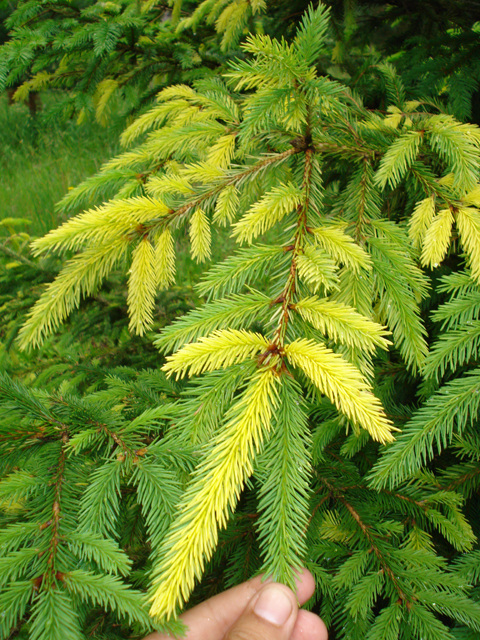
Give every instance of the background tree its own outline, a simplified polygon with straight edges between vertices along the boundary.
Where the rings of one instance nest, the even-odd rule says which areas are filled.
[[[144,2],[102,3],[86,2],[63,4],[28,0],[8,9],[7,27],[11,30],[9,41],[0,51],[0,88],[16,87],[15,100],[25,100],[30,92],[49,87],[61,92],[62,97],[51,116],[77,117],[81,122],[94,112],[99,121],[106,125],[122,104],[121,113],[128,114],[148,104],[162,86],[181,81],[190,82],[220,68],[226,61],[226,55],[242,55],[237,45],[246,32],[267,32],[276,37],[293,37],[298,23],[309,4],[306,0],[285,2],[271,1],[194,2],[177,0],[166,3]],[[412,97],[427,95],[449,100],[449,108],[460,119],[472,119],[472,95],[477,95],[479,73],[477,61],[479,9],[475,3],[451,0],[416,2],[373,2],[369,0],[349,0],[343,3],[331,2],[333,27],[325,48],[316,61],[317,68],[330,73],[361,92],[376,107],[384,94],[376,79],[375,66],[382,57],[389,56],[401,74]]]

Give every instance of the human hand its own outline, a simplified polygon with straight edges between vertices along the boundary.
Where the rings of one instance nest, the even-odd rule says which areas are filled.
[[[322,620],[315,614],[297,608],[310,598],[315,588],[313,577],[308,571],[304,570],[296,580],[296,595],[287,587],[279,583],[263,582],[260,576],[211,598],[186,612],[180,617],[188,628],[186,640],[328,640],[327,630]],[[168,640],[169,637],[158,633],[153,633],[143,640]]]

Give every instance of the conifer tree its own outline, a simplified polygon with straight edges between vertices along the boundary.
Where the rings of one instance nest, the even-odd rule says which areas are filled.
[[[14,101],[26,101],[30,94],[47,89],[63,90],[57,105],[48,110],[48,118],[76,118],[79,125],[93,113],[98,122],[107,125],[118,111],[129,114],[149,103],[161,87],[183,80],[190,82],[213,72],[224,61],[224,52],[237,45],[246,28],[261,29],[258,19],[267,7],[264,0],[213,2],[207,0],[195,8],[190,0],[174,0],[161,4],[151,0],[146,1],[69,3],[68,8],[62,1],[47,3],[28,0],[20,3],[5,21],[10,37],[0,48],[0,92],[9,87]],[[200,29],[198,36],[192,29]]]
[[[206,302],[164,329],[154,340],[165,357],[161,371],[115,372],[100,390],[84,394],[34,391],[5,377],[0,381],[3,514],[0,605],[5,612],[0,639],[17,630],[32,638],[57,638],[67,628],[72,638],[138,636],[151,626],[181,632],[176,616],[186,602],[195,602],[209,591],[203,575],[215,576],[220,590],[260,571],[291,586],[296,568],[307,565],[317,580],[317,608],[335,638],[379,640],[475,638],[479,632],[477,525],[463,511],[475,508],[478,471],[478,283],[480,275],[480,188],[478,184],[480,129],[458,121],[433,99],[410,100],[392,65],[385,61],[377,70],[385,79],[389,104],[385,112],[365,108],[360,96],[341,83],[317,73],[315,63],[328,37],[329,13],[323,5],[307,10],[292,42],[251,34],[225,74],[161,90],[156,104],[127,128],[122,137],[126,150],[62,200],[65,213],[107,191],[113,198],[74,217],[32,244],[35,254],[66,254],[66,264],[36,303],[19,335],[21,347],[39,346],[119,265],[127,272],[130,330],[142,336],[151,329],[156,292],[176,281],[175,238],[183,229],[190,241],[192,258],[202,264],[211,259],[212,232],[227,225],[239,249],[206,270],[197,290]],[[426,311],[432,285],[443,299],[426,324]],[[463,265],[437,283],[432,278],[453,259]],[[447,454],[436,471],[427,468],[432,457]],[[433,322],[444,326],[429,351]],[[421,409],[404,391],[420,389]]]

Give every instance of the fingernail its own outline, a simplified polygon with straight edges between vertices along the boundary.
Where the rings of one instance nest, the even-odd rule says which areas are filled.
[[[255,604],[254,609],[255,614],[261,618],[277,626],[282,626],[288,619],[292,612],[292,602],[286,593],[273,585],[264,588],[261,592]]]

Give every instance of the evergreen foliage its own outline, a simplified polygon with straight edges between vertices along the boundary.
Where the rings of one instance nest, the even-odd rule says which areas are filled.
[[[155,103],[127,127],[122,136],[125,151],[104,165],[99,173],[68,193],[59,206],[73,217],[33,244],[34,258],[25,258],[18,237],[14,252],[32,283],[48,282],[17,335],[27,362],[30,347],[53,348],[56,330],[66,340],[69,319],[93,316],[103,294],[109,310],[117,287],[124,289],[130,329],[145,345],[151,337],[161,356],[148,355],[151,370],[120,366],[121,340],[108,369],[92,366],[75,380],[57,359],[55,383],[29,385],[3,374],[0,380],[0,609],[0,638],[83,638],[140,637],[153,627],[181,633],[176,617],[181,608],[260,572],[291,585],[298,566],[308,566],[317,581],[316,599],[308,604],[322,615],[333,638],[380,640],[463,640],[480,635],[478,548],[478,490],[480,483],[479,401],[480,128],[457,119],[449,97],[418,93],[387,59],[374,68],[385,88],[385,109],[372,109],[366,97],[316,67],[331,42],[329,10],[322,4],[306,9],[291,40],[252,31],[222,75],[186,76],[160,90]],[[183,276],[177,266],[179,237],[188,237],[192,261],[211,262],[213,240],[226,228],[239,248],[204,271],[196,289],[203,303],[159,331],[157,298]],[[266,8],[261,2],[212,3],[206,0],[176,26],[182,34],[216,20],[224,52]],[[21,314],[7,295],[7,309],[18,326]],[[166,30],[174,28],[181,6],[176,2]],[[102,193],[111,197],[100,206],[91,206]],[[15,279],[4,269],[2,287]],[[95,336],[92,326],[80,335]]]
[[[1,36],[0,57],[0,91],[7,86],[13,92],[15,100],[27,100],[29,96],[50,87],[61,95],[56,107],[47,109],[51,119],[76,117],[80,123],[94,115],[101,124],[108,124],[120,108],[123,115],[130,114],[150,103],[160,88],[175,82],[189,82],[216,73],[232,53],[241,54],[238,45],[247,32],[291,38],[308,4],[307,0],[271,1],[257,0],[170,0],[162,4],[151,0],[103,3],[94,1],[61,3],[23,0],[7,6],[5,26],[8,34]],[[480,79],[476,53],[478,47],[480,12],[475,3],[453,0],[395,0],[387,3],[380,0],[326,0],[332,11],[333,30],[322,35],[322,46],[317,48],[315,63],[323,72],[327,72],[363,93],[367,105],[386,108],[383,89],[389,90],[391,103],[401,109],[398,99],[402,97],[389,70],[393,65],[401,74],[411,97],[423,101],[429,97],[442,104],[461,121],[478,115],[478,84]],[[391,123],[400,117],[392,112]]]
[[[237,44],[246,27],[260,28],[256,21],[265,8],[264,0],[217,2],[205,1],[194,9],[196,2],[172,0],[162,5],[153,1],[137,2],[70,2],[67,6],[61,2],[46,3],[28,0],[19,3],[5,21],[10,37],[0,49],[0,92],[9,87],[15,88],[13,99],[19,101],[27,100],[30,93],[52,88],[64,90],[62,98],[49,114],[50,118],[75,117],[80,124],[93,113],[98,122],[106,125],[119,107],[127,114],[150,102],[161,87],[181,80],[190,81],[209,74],[223,62],[223,52]]]

